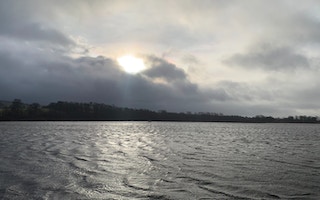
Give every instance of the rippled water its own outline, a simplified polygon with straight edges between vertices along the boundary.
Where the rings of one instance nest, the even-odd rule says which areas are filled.
[[[176,123],[154,122],[1,122],[0,127],[0,198],[5,199],[320,199],[320,125],[296,124],[254,124],[220,123]]]

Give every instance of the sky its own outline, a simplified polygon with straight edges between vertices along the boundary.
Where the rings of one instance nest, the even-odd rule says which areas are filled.
[[[17,98],[27,103],[37,102],[44,104],[57,101],[94,102],[137,108],[183,112],[210,112],[248,116],[262,115],[280,117],[300,115],[318,116],[320,112],[320,1],[281,0],[273,1],[251,0],[174,0],[99,1],[95,0],[42,1],[28,0],[0,0],[0,100],[12,100]],[[119,58],[129,55],[143,63],[143,70],[133,73],[127,72],[119,62]]]

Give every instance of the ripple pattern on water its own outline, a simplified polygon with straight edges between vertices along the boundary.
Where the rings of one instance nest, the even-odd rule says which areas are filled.
[[[253,124],[209,123],[125,122],[0,122],[0,154],[1,158],[0,171],[0,199],[185,199],[320,199],[320,126],[304,124]]]

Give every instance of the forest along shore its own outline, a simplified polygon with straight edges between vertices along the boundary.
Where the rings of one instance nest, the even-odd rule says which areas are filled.
[[[50,103],[47,105],[40,105],[39,103],[25,104],[19,99],[14,99],[12,102],[8,101],[0,101],[0,121],[81,121],[174,121],[197,122],[233,122],[256,123],[320,123],[319,117],[313,116],[290,116],[282,118],[278,118],[270,116],[259,115],[252,117],[233,115],[225,115],[221,113],[207,112],[200,112],[196,113],[188,112],[183,112],[177,113],[164,110],[155,111],[143,109],[130,108],[91,102],[90,103],[68,102],[61,101]]]

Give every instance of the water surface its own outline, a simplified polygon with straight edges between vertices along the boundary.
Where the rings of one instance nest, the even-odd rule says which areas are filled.
[[[306,124],[252,124],[230,123],[190,123],[146,122],[0,122],[0,198],[5,199],[320,199],[320,125]]]

